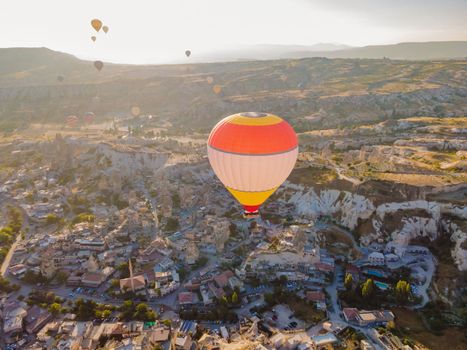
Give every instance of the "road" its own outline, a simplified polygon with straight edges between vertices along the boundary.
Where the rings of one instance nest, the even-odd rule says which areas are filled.
[[[5,277],[13,255],[16,248],[18,244],[21,240],[21,232],[24,232],[25,228],[29,226],[28,217],[24,210],[20,208],[16,202],[10,199],[2,197],[1,201],[3,205],[11,205],[15,207],[19,208],[22,214],[22,226],[19,233],[16,238],[15,241],[10,248],[0,268],[0,276]]]

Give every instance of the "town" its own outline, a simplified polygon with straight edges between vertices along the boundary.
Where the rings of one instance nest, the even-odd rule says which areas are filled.
[[[439,213],[465,218],[465,208],[433,203],[407,202],[401,207],[391,203],[374,204],[367,198],[344,191],[322,190],[319,195],[292,180],[285,183],[267,204],[259,218],[244,220],[239,207],[209,169],[204,142],[166,137],[141,138],[128,135],[124,138],[67,136],[58,135],[46,141],[16,141],[2,145],[2,167],[10,171],[0,187],[1,208],[4,220],[1,224],[1,347],[7,349],[279,349],[422,349],[397,322],[406,309],[433,308],[430,287],[438,265],[437,259],[425,244],[413,242],[413,232],[430,232],[432,225],[443,225],[454,234],[463,232],[454,222],[444,220]],[[408,222],[390,240],[355,233],[359,221],[373,216],[374,232],[383,230],[385,217],[395,215],[402,210],[426,213],[415,215],[420,222]],[[302,156],[297,166],[303,172],[317,162]],[[465,250],[452,253],[465,258],[458,261],[459,269],[466,265]],[[433,319],[432,329],[442,327]],[[453,323],[462,324],[454,316]],[[437,222],[431,222],[430,213]]]

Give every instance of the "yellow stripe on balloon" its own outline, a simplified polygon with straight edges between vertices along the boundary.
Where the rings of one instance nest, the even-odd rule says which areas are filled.
[[[281,123],[283,119],[277,116],[269,114],[263,117],[252,117],[242,116],[241,114],[237,114],[229,118],[227,122],[231,124],[241,125],[256,126],[262,126],[273,125]]]
[[[260,205],[266,201],[268,197],[274,193],[278,187],[265,191],[253,192],[245,191],[241,191],[226,187],[228,190],[241,205],[251,206]]]

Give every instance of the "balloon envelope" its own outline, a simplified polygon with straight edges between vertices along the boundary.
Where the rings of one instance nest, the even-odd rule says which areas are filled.
[[[78,117],[74,115],[71,115],[67,117],[65,121],[68,126],[72,127],[76,125],[78,123],[79,119]]]
[[[140,114],[140,108],[137,106],[133,106],[131,109],[131,111],[132,115],[136,117],[137,116]]]
[[[215,94],[219,94],[222,90],[222,87],[219,85],[214,85],[213,87],[213,91]]]
[[[94,42],[95,42],[97,38],[95,37],[97,36],[91,36],[91,40]]]
[[[109,29],[109,27],[107,26],[103,26],[102,29],[104,32],[105,33],[107,33]]]
[[[190,58],[191,52],[190,50],[186,50],[185,53],[185,54],[188,58],[189,56]]]
[[[95,68],[99,71],[101,71],[101,70],[103,67],[103,62],[101,61],[95,61],[94,64]]]
[[[101,29],[102,25],[102,22],[98,19],[95,19],[91,20],[91,25],[97,32]]]
[[[229,116],[220,121],[213,129],[210,134],[207,147],[209,161],[215,173],[219,179],[238,202],[243,205],[246,216],[257,213],[260,205],[264,203],[287,178],[293,169],[298,155],[298,142],[296,134],[290,125],[280,117],[266,113],[247,112]]]
[[[64,76],[63,75],[59,75],[58,74],[57,79],[59,82],[63,82],[64,80]]]
[[[95,114],[92,112],[86,112],[83,116],[83,118],[84,122],[88,124],[92,123],[93,119],[94,121]]]

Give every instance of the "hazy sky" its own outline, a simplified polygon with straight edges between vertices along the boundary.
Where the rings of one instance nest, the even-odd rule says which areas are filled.
[[[41,46],[74,54],[82,58],[100,59],[115,62],[140,63],[153,63],[185,59],[184,54],[186,48],[192,50],[194,58],[197,53],[234,48],[240,45],[269,44],[288,44],[309,45],[322,42],[331,42],[357,46],[393,43],[410,41],[467,40],[467,0],[145,0],[0,0],[0,47]],[[110,29],[108,34],[98,32],[96,44],[89,39],[95,33],[89,24],[92,18],[100,18]]]

